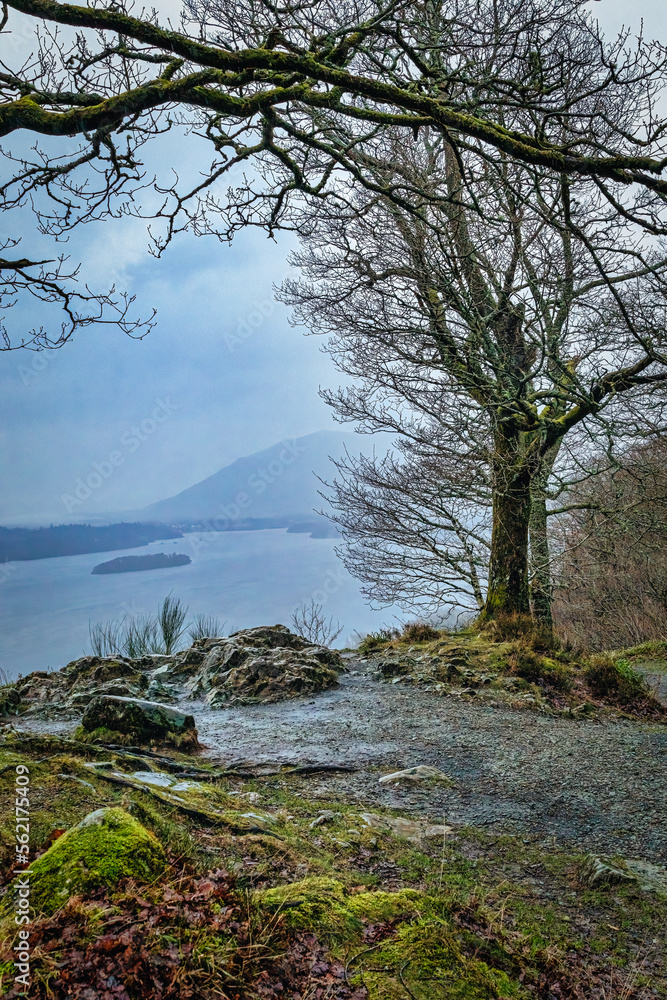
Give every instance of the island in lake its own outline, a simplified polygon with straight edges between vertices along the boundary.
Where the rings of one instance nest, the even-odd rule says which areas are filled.
[[[139,556],[129,556],[121,557],[99,564],[92,569],[91,574],[105,574],[131,572],[164,568],[186,565],[191,563],[191,558],[185,554],[173,554],[158,553]]]

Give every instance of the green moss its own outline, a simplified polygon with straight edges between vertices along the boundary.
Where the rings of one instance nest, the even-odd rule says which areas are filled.
[[[131,877],[144,882],[152,880],[164,871],[166,864],[165,852],[158,840],[135,819],[120,807],[99,809],[85,817],[81,822],[61,836],[44,854],[33,862],[29,869],[31,888],[30,902],[34,914],[52,914],[72,896],[91,892],[103,887],[113,888],[122,877]]]
[[[343,941],[358,936],[364,925],[385,921],[406,914],[414,914],[420,908],[423,898],[417,890],[405,889],[395,893],[385,892],[364,892],[351,894],[342,882],[332,878],[315,876],[293,883],[262,891],[256,898],[260,908],[284,912],[287,925],[296,929],[303,929],[321,933],[333,940]]]
[[[450,921],[434,909],[415,920],[400,925],[394,935],[369,957],[368,968],[359,967],[358,981],[367,987],[369,1000],[405,1000],[406,996],[435,1000],[482,1000],[501,997],[523,997],[528,995],[513,978],[520,969],[499,944],[491,948],[471,934],[469,942],[460,933],[456,935]]]
[[[136,744],[136,737],[115,730],[111,730],[104,727],[100,727],[90,731],[85,730],[80,724],[73,734],[73,739],[85,743],[107,743],[130,746]]]
[[[549,657],[541,655],[529,649],[518,648],[510,657],[509,661],[513,672],[519,677],[531,683],[542,683],[559,691],[568,691],[572,688],[574,675],[572,670],[565,664]]]
[[[140,738],[136,732],[129,733],[102,727],[89,731],[79,724],[73,735],[73,739],[82,743],[95,744],[112,744],[122,746],[151,745],[160,746],[164,745],[189,750],[197,743],[190,730],[183,733],[172,732],[164,738],[154,736],[147,738]]]
[[[667,658],[667,640],[650,640],[637,646],[625,649],[619,652],[621,656],[628,659],[642,658],[662,660]]]

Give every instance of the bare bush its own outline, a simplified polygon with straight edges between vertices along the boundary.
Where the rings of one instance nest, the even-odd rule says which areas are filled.
[[[295,632],[310,641],[315,645],[330,646],[343,631],[343,626],[332,616],[327,620],[323,610],[323,606],[311,599],[309,603],[303,605],[294,611],[290,618]]]
[[[585,508],[571,510],[559,527],[561,553],[554,609],[559,634],[570,644],[599,650],[632,646],[651,640],[667,639],[667,438],[661,438],[629,454],[624,467],[592,479],[587,488],[581,488],[571,497]]]

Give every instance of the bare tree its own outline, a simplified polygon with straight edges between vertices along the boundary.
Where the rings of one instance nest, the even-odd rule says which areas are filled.
[[[42,234],[59,238],[81,223],[127,213],[161,222],[151,233],[157,255],[183,229],[228,240],[239,227],[293,228],[308,236],[309,219],[334,218],[362,224],[390,207],[388,250],[402,239],[412,257],[394,255],[389,270],[369,243],[374,271],[356,254],[356,277],[389,301],[373,308],[380,318],[379,349],[385,339],[404,361],[400,340],[421,342],[419,365],[435,368],[470,418],[484,426],[493,502],[490,563],[484,614],[528,607],[527,541],[536,485],[567,434],[611,417],[618,399],[646,394],[664,379],[663,256],[659,244],[667,229],[664,207],[667,131],[658,110],[667,63],[664,47],[641,39],[631,48],[628,33],[608,44],[581,0],[422,0],[418,3],[320,0],[315,4],[189,0],[179,31],[159,26],[156,15],[134,17],[124,5],[82,7],[45,0],[7,0],[2,27],[19,11],[41,26],[34,53],[0,69],[0,136],[22,131],[51,138],[47,149],[4,151],[7,168],[0,203],[5,210],[31,206]],[[185,137],[213,158],[202,163],[191,157],[192,177],[150,176],[142,162],[142,150],[166,132]],[[396,166],[413,138],[416,162]],[[557,237],[560,251],[546,258],[542,250]],[[386,338],[398,306],[398,336]],[[532,259],[552,261],[534,273]]]
[[[405,437],[397,440],[398,450],[385,456],[348,456],[336,462],[337,473],[324,495],[331,505],[323,513],[340,526],[345,542],[336,549],[349,572],[362,582],[362,593],[379,606],[397,605],[424,618],[446,614],[445,609],[457,608],[478,613],[484,608],[491,519],[491,495],[484,463],[461,461],[446,440],[416,444]]]
[[[81,291],[76,288],[78,268],[73,271],[65,269],[67,258],[62,256],[55,260],[32,260],[25,258],[8,259],[0,256],[0,350],[11,350],[29,348],[34,350],[57,349],[70,340],[76,330],[94,325],[113,325],[134,339],[142,339],[154,325],[155,311],[145,320],[130,317],[130,309],[136,298],[123,293],[116,293],[115,286],[104,293],[94,293],[86,285]],[[21,295],[26,293],[43,305],[54,305],[64,317],[54,332],[42,325],[22,331],[14,337],[6,326],[4,312],[15,306]],[[0,252],[15,248],[18,241],[9,239],[0,244]]]
[[[27,152],[6,148],[0,207],[33,209],[40,233],[60,238],[81,222],[131,214],[161,222],[150,230],[157,255],[182,230],[229,239],[240,226],[261,225],[270,231],[298,227],[304,199],[336,199],[344,206],[351,204],[349,190],[361,185],[407,210],[442,191],[414,189],[414,177],[379,175],[362,151],[383,148],[387,129],[399,130],[402,143],[425,133],[446,140],[459,163],[471,152],[492,171],[499,155],[511,159],[529,182],[536,170],[591,181],[600,200],[600,210],[623,214],[648,231],[662,233],[667,136],[658,108],[667,62],[663,46],[640,39],[632,49],[627,34],[607,44],[582,0],[364,0],[271,3],[267,0],[187,0],[179,30],[159,25],[157,13],[134,16],[128,1],[82,6],[50,0],[6,0],[1,29],[10,32],[17,12],[33,21],[37,31],[33,52],[0,64],[0,136],[21,132],[50,141]],[[170,132],[204,151],[204,160],[191,155],[192,173],[180,179],[169,167],[154,179],[142,161],[143,149]],[[17,271],[17,290],[41,289],[47,275],[31,278],[36,261]]]
[[[408,583],[417,571],[424,581],[439,565],[443,592],[454,594],[453,573],[478,606],[483,591],[483,615],[530,610],[529,559],[532,534],[534,611],[547,620],[551,603],[546,522],[549,504],[570,481],[588,475],[587,455],[604,440],[612,452],[618,439],[648,432],[661,418],[667,382],[665,318],[666,253],[652,235],[643,241],[624,216],[606,208],[594,183],[560,178],[536,169],[530,177],[502,155],[492,164],[472,150],[462,156],[447,140],[424,131],[423,140],[406,149],[399,136],[382,159],[374,148],[362,154],[380,176],[433,194],[409,212],[388,198],[360,192],[347,213],[314,204],[312,224],[295,259],[305,279],[286,283],[284,297],[296,307],[296,318],[312,331],[331,335],[327,348],[341,371],[357,380],[352,388],[325,394],[340,420],[356,421],[361,431],[398,431],[409,459],[401,468],[358,462],[336,486],[333,501],[348,544],[346,559],[352,572],[357,558],[369,593],[393,579]],[[407,552],[401,536],[413,536],[412,555],[430,547],[430,559],[418,566],[400,563]],[[490,531],[485,535],[479,513],[471,513],[471,504],[492,507]],[[477,583],[483,542],[489,546],[487,579]],[[442,544],[427,521],[436,509]],[[572,88],[585,87],[583,72]]]

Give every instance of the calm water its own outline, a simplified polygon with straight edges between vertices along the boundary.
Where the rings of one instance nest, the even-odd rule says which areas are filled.
[[[256,625],[281,623],[289,626],[292,610],[313,598],[345,626],[336,646],[354,642],[354,629],[363,633],[393,620],[393,610],[371,611],[360,595],[357,583],[344,569],[334,553],[335,539],[315,539],[281,530],[196,534],[135,549],[3,564],[0,568],[0,667],[10,679],[33,670],[60,667],[89,651],[89,624],[152,611],[170,591],[188,605],[191,613],[213,614],[226,621],[225,632]],[[192,557],[192,563],[183,567],[110,575],[90,575],[94,565],[119,556],[144,554],[148,552],[183,552]]]

